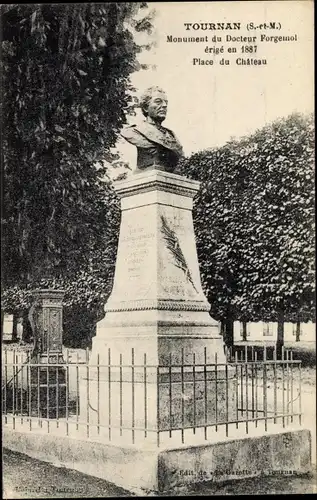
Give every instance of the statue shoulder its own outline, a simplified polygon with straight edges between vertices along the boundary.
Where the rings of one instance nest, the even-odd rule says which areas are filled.
[[[120,132],[121,136],[129,142],[138,147],[147,147],[149,146],[149,142],[144,135],[142,135],[138,129],[138,125],[137,124],[133,124],[125,127]]]
[[[176,134],[170,129],[166,127],[164,127],[167,132],[176,140],[178,141]]]
[[[137,125],[135,124],[127,126],[126,126],[122,129],[120,133],[123,137],[127,139],[135,135]]]
[[[170,129],[166,127],[163,127],[163,129],[164,129],[173,136],[175,137],[175,133]]]
[[[180,156],[183,156],[184,154],[183,148],[176,135],[172,130],[166,127],[164,127],[165,129],[172,139],[173,143],[172,145],[172,149]]]

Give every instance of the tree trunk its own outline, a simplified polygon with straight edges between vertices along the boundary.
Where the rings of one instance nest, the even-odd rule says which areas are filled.
[[[4,311],[1,310],[1,334],[3,334],[4,326],[4,313],[5,315]]]
[[[247,324],[246,322],[242,322],[242,341],[246,342],[247,340]]]
[[[18,320],[18,316],[15,312],[13,315],[12,332],[12,340],[13,342],[17,342],[18,341],[17,328]]]
[[[278,359],[282,359],[282,349],[284,345],[284,312],[281,308],[278,314],[277,337],[276,350],[277,357]]]
[[[225,323],[224,336],[224,341],[227,347],[233,347],[234,343],[234,334],[233,321],[230,319],[226,319]]]
[[[220,325],[220,333],[223,337],[224,339],[225,335],[225,321],[223,320],[221,320]]]
[[[23,314],[23,331],[22,340],[25,342],[30,342],[33,334],[29,323],[28,316],[28,311],[24,311]]]
[[[299,342],[300,340],[300,324],[299,320],[296,324],[296,342]]]

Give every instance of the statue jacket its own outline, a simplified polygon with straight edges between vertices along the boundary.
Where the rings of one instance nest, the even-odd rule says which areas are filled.
[[[183,150],[181,145],[175,135],[172,131],[164,127],[159,128],[145,121],[140,124],[128,126],[122,130],[121,134],[127,141],[136,146],[138,151],[137,164],[137,170],[142,170],[153,166],[157,166],[161,167],[165,170],[173,171],[180,157],[183,156]]]

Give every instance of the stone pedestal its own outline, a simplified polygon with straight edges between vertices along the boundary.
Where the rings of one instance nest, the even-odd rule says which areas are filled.
[[[63,365],[64,361],[62,351],[63,325],[63,307],[62,303],[64,292],[50,289],[36,290],[33,295],[34,301],[32,314],[35,332],[35,351],[31,363],[30,377],[31,395],[31,415],[46,418],[58,418],[65,417],[66,413],[66,397],[67,393],[66,384],[66,371]]]
[[[191,362],[195,352],[197,363],[203,361],[204,350],[206,346],[209,363],[217,355],[219,363],[225,362],[222,337],[220,336],[218,322],[212,319],[209,314],[210,306],[203,292],[200,279],[192,216],[193,199],[199,188],[199,182],[187,179],[181,176],[157,170],[152,170],[117,183],[115,189],[121,200],[122,217],[113,290],[105,307],[106,317],[98,323],[96,336],[93,340],[92,355],[94,361],[98,352],[102,363],[107,348],[111,348],[113,364],[117,362],[120,354],[128,356],[124,361],[130,363],[132,347],[134,349],[135,363],[143,362],[145,352],[149,364],[168,364],[171,354],[173,363],[181,363],[181,350],[184,349],[184,362]]]
[[[35,328],[36,344],[36,350],[41,356],[45,357],[49,356],[50,361],[57,363],[62,359],[63,317],[63,307],[62,303],[64,295],[64,292],[60,290],[48,289],[41,289],[33,292],[34,305],[32,306],[33,310],[33,319]]]
[[[97,325],[97,333],[93,340],[89,376],[83,380],[80,401],[82,418],[105,426],[149,428],[163,430],[184,426],[201,425],[207,417],[209,423],[215,420],[215,396],[218,390],[218,416],[225,419],[225,358],[222,338],[219,331],[219,324],[209,314],[210,306],[202,289],[196,247],[192,215],[193,199],[199,188],[199,182],[187,179],[181,176],[157,170],[152,170],[117,183],[114,188],[121,199],[122,217],[113,289],[105,308],[106,316]],[[214,363],[216,359],[219,365],[216,376],[214,366],[208,366],[205,370],[202,365]],[[157,369],[158,365],[167,367],[165,373]],[[198,365],[193,376],[193,368],[185,365],[192,364]],[[229,372],[230,399],[232,377]],[[218,377],[217,391],[215,386]]]

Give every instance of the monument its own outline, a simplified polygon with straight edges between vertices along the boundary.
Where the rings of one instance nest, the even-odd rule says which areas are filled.
[[[122,217],[113,289],[105,308],[106,316],[97,326],[97,334],[93,341],[93,352],[103,353],[105,345],[111,347],[114,352],[124,352],[133,347],[138,358],[147,353],[149,362],[167,364],[170,354],[174,362],[179,362],[181,349],[185,350],[185,358],[188,362],[194,351],[200,360],[205,346],[210,356],[217,354],[219,363],[224,362],[223,342],[219,332],[218,323],[209,316],[210,306],[202,290],[196,248],[192,216],[193,199],[199,188],[199,182],[187,179],[172,172],[183,153],[182,147],[173,132],[161,125],[166,116],[167,108],[167,97],[163,90],[152,86],[142,96],[140,105],[145,118],[143,124],[130,126],[123,130],[122,136],[137,147],[137,167],[133,176],[115,185],[115,189],[121,200]]]
[[[89,378],[89,402],[84,389],[81,395],[81,416],[92,424],[98,416],[88,408],[99,408],[99,423],[109,425],[109,409],[106,403],[101,407],[96,398],[101,389],[96,387],[98,377],[99,387],[109,383],[109,371],[104,365],[142,365],[145,359],[148,366],[184,365],[193,363],[193,357],[196,364],[226,363],[222,337],[219,331],[219,324],[209,314],[210,306],[204,294],[201,284],[192,216],[193,199],[199,189],[199,182],[184,177],[173,172],[183,153],[182,147],[174,133],[160,125],[166,116],[167,100],[165,93],[157,87],[152,87],[145,92],[141,100],[141,105],[145,120],[142,124],[128,127],[122,133],[123,137],[136,146],[138,151],[136,172],[127,179],[114,184],[116,192],[121,199],[121,224],[114,280],[112,292],[105,306],[105,316],[97,325],[96,335],[93,339]],[[147,406],[146,425],[162,430],[168,425],[168,419],[172,418],[175,425],[181,421],[176,408],[180,408],[183,395],[180,382],[176,384],[172,373],[175,409],[168,415],[166,386],[162,387],[158,396],[159,375],[148,372],[147,396],[151,404]],[[119,401],[119,390],[113,390],[111,396],[111,424],[116,426],[116,415],[121,407],[120,424],[128,426],[131,419],[131,387],[126,385],[122,388],[125,411]],[[143,388],[141,384],[134,396],[138,403],[133,422],[141,428],[144,424]],[[203,401],[196,400],[194,405],[196,409],[196,423],[203,419]],[[144,381],[142,368],[135,368],[133,372],[134,380]],[[131,368],[123,368],[125,381],[131,381]],[[212,400],[216,391],[209,386],[211,412],[215,410]],[[119,375],[112,370],[111,383],[119,382]],[[219,366],[218,379],[219,392],[221,384],[221,370]],[[191,426],[193,418],[190,414],[185,423]],[[213,378],[213,369],[209,368],[208,381]],[[189,404],[194,396],[191,392],[188,396]],[[97,361],[100,365],[97,378],[96,369]],[[197,395],[200,384],[197,380]]]
[[[108,480],[139,495],[165,493],[203,481],[221,481],[285,471],[309,472],[311,463],[310,432],[302,429],[285,430],[284,423],[270,433],[257,428],[257,409],[252,419],[256,424],[252,431],[238,428],[238,421],[249,427],[250,408],[242,400],[245,394],[247,403],[254,386],[247,383],[250,371],[244,362],[234,369],[226,361],[218,324],[209,314],[210,307],[201,286],[192,215],[193,199],[199,188],[199,183],[176,174],[174,169],[183,151],[174,133],[160,126],[166,114],[167,98],[161,90],[151,88],[140,102],[146,119],[143,125],[128,128],[122,133],[139,148],[136,173],[126,180],[116,183],[115,188],[121,200],[122,215],[113,290],[105,306],[105,317],[97,325],[89,364],[75,365],[76,372],[86,373],[80,380],[79,394],[80,414],[69,415],[66,422],[67,436],[56,427],[56,433],[39,431],[37,440],[30,431],[5,433],[12,450],[25,452],[35,457],[64,464],[68,467]],[[59,372],[50,370],[48,360],[61,357],[62,295],[40,290],[37,321],[43,336],[39,351],[43,362],[43,395],[59,398],[53,387]],[[267,414],[267,383],[263,383],[263,413]],[[229,412],[239,409],[245,413],[241,421]],[[234,435],[224,431],[229,421],[234,425]],[[273,400],[269,416],[274,421],[276,410]],[[236,392],[239,370],[241,379],[238,397]],[[55,408],[47,417],[58,418]],[[261,385],[256,377],[256,389]],[[42,411],[48,409],[43,401]]]

